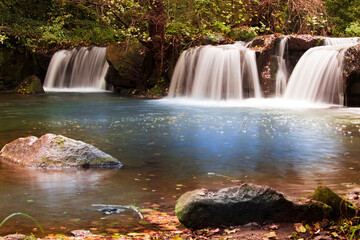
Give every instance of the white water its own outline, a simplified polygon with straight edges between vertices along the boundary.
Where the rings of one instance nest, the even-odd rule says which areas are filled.
[[[81,48],[70,50],[63,50],[56,52],[52,58],[45,78],[44,87],[45,91],[63,91],[86,92],[106,91],[106,87],[105,76],[109,66],[105,59],[106,52],[106,48],[100,47],[90,47],[92,48],[81,47]]]
[[[231,44],[233,45],[211,46],[206,46],[188,50],[181,55],[176,65],[169,90],[169,98],[181,96],[186,96],[195,99],[208,99],[217,100],[240,99],[247,97],[252,97],[261,98],[261,93],[256,62],[255,52],[247,48],[241,43]]]
[[[284,96],[285,99],[293,99],[313,102],[317,103],[336,104],[343,105],[343,85],[342,80],[343,62],[342,62],[344,50],[349,47],[358,43],[360,38],[325,38],[325,46],[311,48],[302,56],[291,74]]]
[[[333,46],[329,46],[315,47],[308,50],[300,59],[295,67],[289,80],[288,86],[284,94],[284,98],[289,99],[305,100],[311,102],[336,104],[343,105],[342,66],[343,45],[335,45]]]
[[[356,37],[352,38],[326,38],[325,41],[325,45],[343,45],[352,44],[356,44],[360,42],[360,38],[359,37]]]
[[[288,36],[287,36],[282,39],[281,40],[279,48],[278,65],[278,69],[276,75],[276,96],[278,97],[282,96],[282,95],[286,88],[287,82],[289,75],[287,69],[285,57],[285,52],[288,40]]]

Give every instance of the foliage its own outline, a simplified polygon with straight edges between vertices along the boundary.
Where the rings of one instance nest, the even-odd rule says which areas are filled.
[[[350,23],[350,24],[345,30],[346,37],[347,36],[352,37],[356,36],[360,36],[360,21],[356,21],[358,22],[354,22]]]
[[[239,28],[235,28],[230,31],[229,33],[229,37],[237,41],[249,41],[256,37],[257,35],[257,34],[254,28],[240,27]]]
[[[323,222],[319,222],[312,224],[307,224],[305,225],[301,223],[295,223],[294,226],[295,231],[294,231],[290,239],[312,239],[316,238],[327,239],[346,239],[351,240],[360,238],[360,224],[359,217],[355,217],[350,219],[345,218],[341,219],[336,222],[325,220]],[[320,237],[323,236],[323,238]]]
[[[17,213],[14,213],[5,218],[0,224],[0,228],[11,218],[18,215],[26,217],[30,219],[38,226],[42,233],[44,233],[44,231],[42,227],[40,225],[34,218],[27,214],[23,213],[19,213],[21,212]]]
[[[346,29],[351,27],[355,23],[360,21],[360,0],[325,0],[325,6],[328,13],[333,23],[331,31],[332,34],[342,36],[345,34]]]
[[[25,46],[37,51],[41,49],[72,47],[79,45],[101,45],[111,41],[117,40],[114,31],[110,28],[101,23],[96,13],[89,8],[69,2],[57,0],[44,0],[46,1],[35,0],[31,1],[31,5],[27,0],[17,0],[13,1],[5,0],[0,3],[0,10],[1,14],[0,19],[2,26],[0,26],[1,33],[0,36],[0,44],[15,45]],[[5,39],[3,36],[7,36]]]

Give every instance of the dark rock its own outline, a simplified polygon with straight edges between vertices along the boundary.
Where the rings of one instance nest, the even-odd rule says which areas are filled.
[[[282,38],[287,37],[283,35],[273,34],[274,35],[262,36],[257,38],[252,41],[251,47],[260,51],[260,52],[257,56],[257,64],[259,73],[260,81],[265,96],[271,96],[275,94],[276,86],[275,82],[276,80],[276,75],[278,68],[279,46]],[[323,37],[308,35],[289,35],[288,38],[285,56],[284,57],[289,75],[289,77],[297,63],[303,54],[309,49],[313,47],[320,46],[324,44],[324,39]]]
[[[311,199],[325,203],[333,209],[332,215],[335,217],[342,216],[350,217],[350,218],[355,216],[358,210],[358,209],[355,205],[343,198],[342,198],[328,188],[324,186],[320,186],[307,198]]]
[[[106,78],[107,83],[114,87],[115,91],[119,92],[123,89],[136,88],[141,88],[141,85],[144,85],[143,74],[143,64],[145,57],[145,48],[141,44],[137,42],[138,43],[130,43],[112,44],[107,47],[106,52],[106,57],[109,64],[109,69]]]
[[[14,92],[24,94],[41,94],[45,93],[41,81],[37,76],[33,75],[24,79],[22,83],[17,87],[14,90]]]
[[[108,168],[113,167],[117,168],[123,166],[118,160],[94,147],[81,141],[74,140],[60,135],[46,134],[39,138],[32,136],[24,138],[20,138],[10,143],[5,145],[1,151],[0,157],[23,166],[37,168],[56,168],[79,167],[93,167]]]
[[[35,75],[39,77],[43,81],[45,77],[47,69],[51,59],[50,55],[46,55],[42,54],[34,53],[24,48],[19,47],[13,48],[0,47],[0,90],[13,90],[17,86],[23,81],[25,77]]]
[[[175,211],[179,221],[189,228],[195,229],[199,229],[207,227],[217,227],[224,226],[241,225],[253,222],[261,224],[269,222],[285,222],[308,221],[318,221],[330,215],[332,208],[323,203],[314,201],[310,202],[292,201],[288,199],[285,195],[274,190],[268,187],[252,185],[253,184],[242,184],[244,185],[222,189],[216,192],[212,192],[202,189],[195,190],[186,193],[179,198],[176,204]]]
[[[360,107],[360,44],[357,45],[350,47],[345,50],[344,57],[344,66],[343,71],[345,100],[343,104],[349,107]]]

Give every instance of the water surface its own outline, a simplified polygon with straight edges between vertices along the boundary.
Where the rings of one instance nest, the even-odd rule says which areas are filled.
[[[40,96],[24,96],[2,93],[0,97],[0,147],[17,138],[31,135],[40,136],[49,132],[59,134],[89,143],[119,159],[124,165],[122,169],[106,170],[98,169],[50,171],[28,169],[0,161],[0,221],[13,212],[24,212],[36,218],[48,233],[67,232],[74,229],[97,228],[101,232],[120,227],[129,232],[138,226],[138,216],[129,209],[117,215],[105,216],[92,204],[132,205],[144,208],[154,203],[159,204],[161,211],[172,212],[177,198],[184,192],[203,187],[213,189],[240,184],[246,182],[269,185],[290,195],[305,196],[320,184],[328,185],[341,195],[359,189],[360,155],[360,110],[326,106],[300,105],[279,100],[248,100],[228,102],[195,102],[184,100],[168,100],[126,99],[110,93],[50,93]],[[0,231],[0,235],[15,232],[31,233],[35,226],[30,220],[15,216]]]

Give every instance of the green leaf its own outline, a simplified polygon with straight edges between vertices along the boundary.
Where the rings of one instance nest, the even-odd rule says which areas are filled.
[[[305,233],[307,231],[305,227],[304,227],[302,223],[295,223],[294,226],[296,231],[298,232]]]
[[[23,213],[14,213],[10,215],[3,220],[0,224],[0,229],[4,223],[12,217],[15,216],[19,215],[24,216],[31,219],[34,223],[38,226],[42,233],[44,233],[44,231],[42,227],[40,225],[34,218],[27,214]]]

